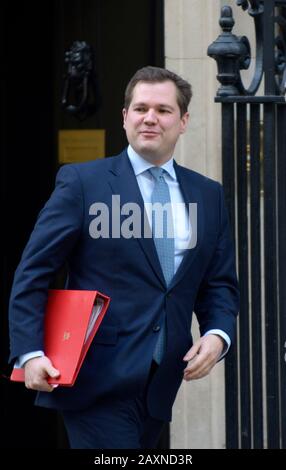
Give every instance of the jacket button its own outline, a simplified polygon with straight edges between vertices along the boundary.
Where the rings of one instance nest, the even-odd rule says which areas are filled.
[[[160,327],[161,326],[157,325],[153,327],[153,332],[158,332],[160,329]]]

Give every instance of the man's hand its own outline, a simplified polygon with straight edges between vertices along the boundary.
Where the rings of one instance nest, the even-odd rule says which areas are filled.
[[[28,389],[50,392],[54,390],[55,386],[48,383],[47,380],[48,377],[56,378],[59,377],[60,373],[58,370],[53,367],[51,362],[49,358],[45,356],[33,358],[27,361],[24,366],[25,374],[25,384]]]
[[[188,381],[201,378],[209,374],[211,370],[217,362],[221,355],[224,347],[224,340],[219,336],[215,334],[210,334],[200,338],[198,341],[196,341],[192,347],[187,353],[184,358],[185,361],[188,361],[188,365],[184,371],[184,380]]]

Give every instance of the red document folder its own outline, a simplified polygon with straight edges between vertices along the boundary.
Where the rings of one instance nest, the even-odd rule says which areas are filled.
[[[66,386],[73,386],[85,356],[94,337],[107,310],[110,301],[109,297],[97,291],[77,290],[54,290],[49,290],[45,318],[44,350],[46,355],[51,361],[54,367],[58,369],[61,374],[59,378],[49,378],[47,382]],[[24,381],[24,368],[14,368],[10,378],[11,380],[20,382]]]

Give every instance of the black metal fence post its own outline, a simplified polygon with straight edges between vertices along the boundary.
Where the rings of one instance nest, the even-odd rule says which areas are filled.
[[[235,191],[233,183],[235,176],[235,144],[234,140],[235,136],[234,125],[234,108],[232,104],[224,103],[222,106],[222,136],[228,136],[228,138],[222,138],[223,181],[226,203],[228,208],[231,225],[233,233],[233,239],[235,236]],[[225,373],[226,381],[229,385],[228,392],[225,397],[226,403],[226,408],[228,412],[226,415],[226,427],[229,431],[226,436],[226,444],[227,448],[237,448],[239,440],[238,431],[239,426],[238,421],[238,403],[237,399],[238,391],[238,382],[237,345],[236,343],[229,354],[229,359],[225,365]]]
[[[281,418],[281,447],[286,449],[286,401],[285,397],[286,385],[286,262],[285,264],[286,256],[286,131],[286,106],[278,106],[277,120],[278,142],[278,146],[277,150],[278,154],[277,170],[278,176],[278,245],[279,275],[279,282],[278,286],[279,292],[279,311],[280,315],[279,330],[279,337],[280,349],[279,353],[280,359],[280,385],[281,407],[280,420]]]
[[[262,282],[261,275],[261,222],[260,218],[261,210],[261,181],[262,175],[261,167],[260,108],[260,104],[251,104],[250,115],[250,165],[251,169],[250,174],[250,223],[251,227],[250,238],[250,247],[251,257],[250,261],[251,267],[251,298],[252,320],[251,324],[252,354],[253,385],[252,396],[253,430],[253,448],[263,448],[264,431],[263,428],[263,375],[262,371],[263,367],[262,346],[262,299],[261,286]]]

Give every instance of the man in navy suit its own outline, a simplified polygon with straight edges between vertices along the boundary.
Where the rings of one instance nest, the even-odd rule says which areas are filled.
[[[11,359],[24,366],[26,387],[40,391],[36,403],[41,406],[58,409],[63,415],[71,446],[76,448],[151,448],[155,446],[163,424],[171,419],[172,406],[182,380],[194,380],[205,376],[226,353],[234,340],[236,315],[238,310],[238,292],[233,249],[221,185],[199,174],[178,165],[174,160],[175,146],[180,135],[185,132],[189,117],[188,108],[192,93],[190,84],[169,70],[153,67],[144,67],[133,76],[126,89],[123,119],[129,146],[118,156],[81,164],[64,165],[58,173],[55,190],[41,212],[16,272],[10,300]],[[110,307],[92,344],[74,386],[53,388],[46,380],[48,376],[57,377],[60,373],[45,355],[43,343],[43,319],[48,289],[57,270],[66,262],[68,266],[66,289],[96,289],[112,297]],[[171,232],[168,236],[172,243],[164,246],[152,233],[155,193],[157,198],[167,197],[171,204]],[[190,330],[193,310],[199,321],[201,337],[193,344]],[[160,354],[156,354],[160,342]]]

